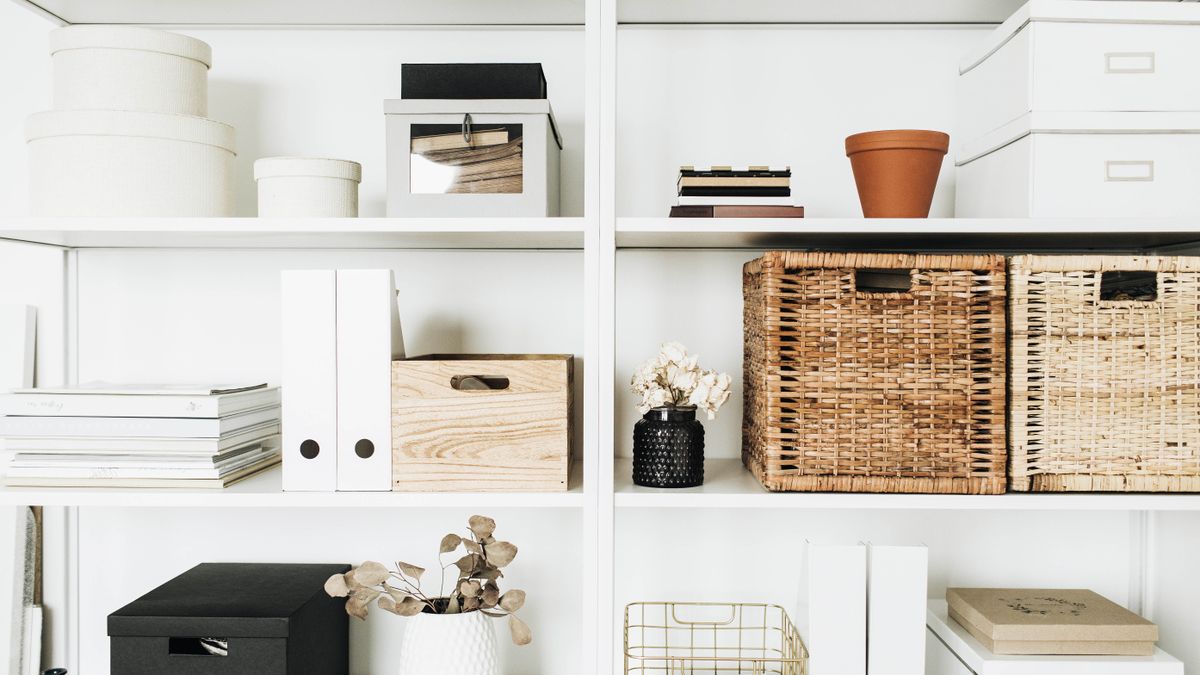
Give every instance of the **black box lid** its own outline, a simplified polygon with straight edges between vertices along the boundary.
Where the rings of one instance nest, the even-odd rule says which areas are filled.
[[[541,63],[488,63],[406,64],[401,67],[401,99],[547,99],[547,86]]]
[[[323,587],[330,575],[347,572],[351,566],[344,564],[295,564],[203,563],[165,583],[108,616],[108,636],[245,637],[288,637],[289,619],[317,595],[328,600]]]

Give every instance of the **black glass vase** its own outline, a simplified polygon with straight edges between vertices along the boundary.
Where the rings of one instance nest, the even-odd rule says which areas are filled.
[[[704,478],[704,427],[696,417],[695,407],[675,408],[664,407],[651,409],[634,426],[634,443],[633,480],[636,485],[661,488],[682,488],[702,485]]]

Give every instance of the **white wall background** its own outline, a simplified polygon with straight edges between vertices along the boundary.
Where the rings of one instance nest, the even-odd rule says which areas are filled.
[[[952,151],[958,140],[955,133],[955,84],[959,56],[986,34],[990,27],[721,27],[623,27],[618,34],[618,79],[617,212],[619,216],[665,216],[674,201],[676,174],[679,165],[792,165],[792,194],[810,217],[850,217],[862,215],[843,141],[847,135],[868,130],[906,128],[943,130],[951,134]],[[931,216],[953,216],[953,150],[944,161]]]

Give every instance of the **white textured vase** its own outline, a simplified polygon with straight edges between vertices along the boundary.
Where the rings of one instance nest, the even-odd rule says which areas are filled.
[[[495,631],[491,619],[477,611],[468,613],[448,615],[422,613],[407,619],[400,655],[399,675],[499,675]]]

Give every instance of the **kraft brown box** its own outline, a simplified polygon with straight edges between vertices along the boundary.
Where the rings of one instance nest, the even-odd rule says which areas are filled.
[[[392,425],[393,489],[397,491],[426,492],[567,491],[571,460],[573,360],[572,355],[443,355],[437,354],[392,362]]]
[[[949,588],[946,595],[950,616],[994,654],[1077,655],[1152,655],[1158,638],[1158,627],[1151,622],[1090,590],[1078,589],[1021,589]]]

